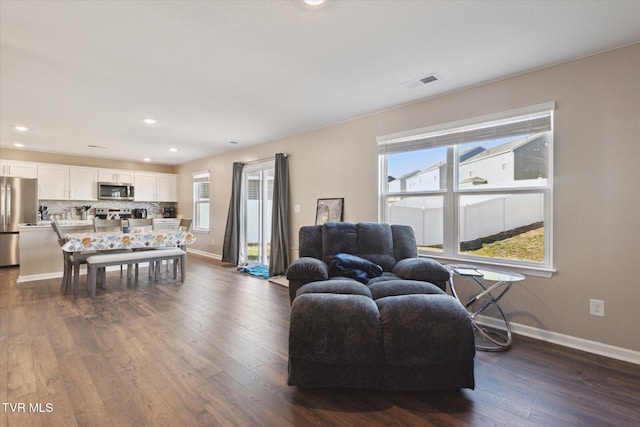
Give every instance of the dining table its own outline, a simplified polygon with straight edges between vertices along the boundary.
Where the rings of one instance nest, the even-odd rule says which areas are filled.
[[[147,230],[135,231],[127,233],[120,231],[74,233],[69,233],[65,235],[67,241],[62,246],[62,250],[66,252],[101,251],[124,249],[162,248],[181,247],[189,245],[196,241],[196,236],[189,231],[175,230]]]
[[[167,229],[163,230],[134,229],[130,232],[113,231],[70,233],[65,234],[66,242],[60,247],[64,252],[82,255],[98,252],[103,253],[111,251],[168,248],[178,247],[182,249],[196,241],[196,236],[188,231]],[[73,284],[74,294],[78,289],[78,279],[75,275]],[[129,268],[126,275],[130,277],[131,270]],[[65,294],[69,289],[64,289]],[[136,278],[137,276],[137,264],[136,266]]]

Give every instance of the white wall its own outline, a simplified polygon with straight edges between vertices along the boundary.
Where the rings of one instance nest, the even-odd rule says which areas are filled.
[[[316,199],[330,197],[345,197],[345,221],[376,221],[378,217],[378,157],[376,137],[403,131],[554,101],[556,105],[554,124],[554,259],[557,272],[551,279],[531,277],[517,284],[501,302],[504,312],[517,324],[640,352],[639,315],[640,288],[637,273],[640,200],[639,184],[640,134],[640,44],[456,92],[337,124],[329,127],[182,165],[180,195],[189,195],[191,172],[209,168],[212,173],[212,230],[208,236],[199,236],[195,248],[220,255],[231,187],[231,169],[233,161],[246,161],[272,156],[277,152],[289,153],[291,185],[291,240],[295,257],[297,248],[297,233],[300,226],[314,223]],[[605,300],[605,318],[589,316],[589,298]],[[190,200],[181,198],[181,207],[189,206]],[[293,212],[294,204],[300,206],[300,213]]]

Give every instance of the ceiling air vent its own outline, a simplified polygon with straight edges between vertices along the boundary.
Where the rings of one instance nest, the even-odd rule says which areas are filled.
[[[108,147],[104,146],[90,144],[87,146],[90,148],[94,148],[105,149]]]
[[[442,79],[436,74],[432,73],[427,75],[402,83],[403,86],[407,88],[415,88],[420,87],[429,83],[437,81]]]

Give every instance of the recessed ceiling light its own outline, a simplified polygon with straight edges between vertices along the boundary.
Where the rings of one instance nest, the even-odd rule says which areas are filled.
[[[315,6],[322,4],[326,0],[304,0],[308,5]]]
[[[158,124],[157,123],[158,121],[156,119],[150,118],[146,118],[143,120],[145,124],[152,125]]]
[[[24,144],[20,143],[14,143],[13,145],[16,147],[24,147]]]
[[[148,157],[145,157],[143,160],[146,162],[148,162],[152,160]]]
[[[177,152],[178,150],[177,148],[173,147],[172,147],[168,150],[172,152]]]
[[[15,130],[22,132],[27,132],[29,130],[26,126],[18,125],[19,126],[15,126]]]

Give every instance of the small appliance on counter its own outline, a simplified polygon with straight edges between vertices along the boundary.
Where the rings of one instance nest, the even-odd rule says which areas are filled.
[[[174,207],[164,207],[163,210],[163,218],[176,218],[176,208]]]
[[[137,208],[132,210],[132,218],[147,219],[148,215],[148,212],[146,208]]]
[[[81,220],[86,220],[87,218],[87,213],[91,207],[90,205],[86,206],[79,206],[75,207],[77,214],[78,215],[79,215]]]
[[[132,218],[132,209],[124,208],[96,208],[95,217],[99,219],[127,219]]]

